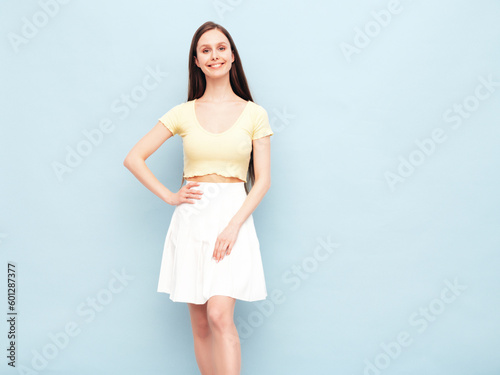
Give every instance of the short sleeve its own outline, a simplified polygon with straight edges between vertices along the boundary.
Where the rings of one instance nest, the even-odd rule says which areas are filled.
[[[178,134],[179,132],[178,110],[178,106],[176,106],[171,109],[165,114],[163,116],[159,118],[159,120],[165,127],[171,131],[173,135]]]
[[[267,112],[265,109],[259,106],[257,111],[257,115],[255,116],[254,127],[252,136],[252,140],[254,140],[266,136],[274,134],[271,128]]]

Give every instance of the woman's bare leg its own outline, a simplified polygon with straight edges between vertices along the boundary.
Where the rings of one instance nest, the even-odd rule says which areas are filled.
[[[191,321],[194,343],[194,347],[196,360],[201,373],[201,375],[215,375],[214,360],[213,362],[212,336],[209,324],[207,318],[207,303],[200,305],[188,303]]]
[[[235,299],[231,297],[215,295],[211,297],[207,302],[207,315],[213,339],[213,346],[214,360],[216,375],[240,375],[241,359],[240,341],[233,317],[235,304]]]

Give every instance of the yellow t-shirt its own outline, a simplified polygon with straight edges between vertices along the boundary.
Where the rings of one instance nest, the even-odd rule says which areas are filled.
[[[265,109],[252,101],[248,101],[244,109],[234,124],[227,130],[221,133],[212,133],[203,128],[198,121],[195,112],[195,99],[177,105],[171,109],[158,120],[174,134],[179,134],[183,140],[184,170],[183,174],[185,178],[215,173],[227,177],[236,177],[246,182],[252,144],[252,140],[274,134],[270,126],[268,115]]]

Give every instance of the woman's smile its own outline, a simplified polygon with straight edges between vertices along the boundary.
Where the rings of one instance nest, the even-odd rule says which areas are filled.
[[[224,63],[218,63],[216,64],[208,65],[210,68],[215,69],[216,69],[222,66]]]

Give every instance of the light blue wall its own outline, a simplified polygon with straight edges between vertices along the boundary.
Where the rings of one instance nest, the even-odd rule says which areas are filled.
[[[21,374],[20,365],[29,374],[197,374],[187,306],[156,292],[163,243],[174,207],[168,206],[138,182],[121,163],[130,149],[171,107],[186,100],[188,48],[195,30],[208,19],[220,23],[230,31],[238,47],[255,101],[267,109],[275,134],[272,138],[272,187],[254,214],[261,247],[269,295],[266,302],[237,302],[235,317],[242,341],[242,374],[491,375],[500,373],[499,213],[500,121],[500,2],[491,0],[467,1],[228,1],[45,1],[3,2],[0,6],[1,28],[1,98],[0,293],[7,321],[7,262],[17,265],[17,369],[10,369],[4,354],[0,364],[1,374]],[[181,187],[182,143],[178,136],[165,143],[147,162],[154,173],[171,191]],[[67,164],[68,153],[87,139],[85,134],[101,127],[106,131],[80,160],[71,159],[72,169],[58,177],[53,163]],[[143,90],[143,80],[156,69],[156,86]],[[8,347],[8,324],[0,333],[2,349]],[[125,96],[144,94],[127,106]],[[30,29],[27,21],[40,25]]]

